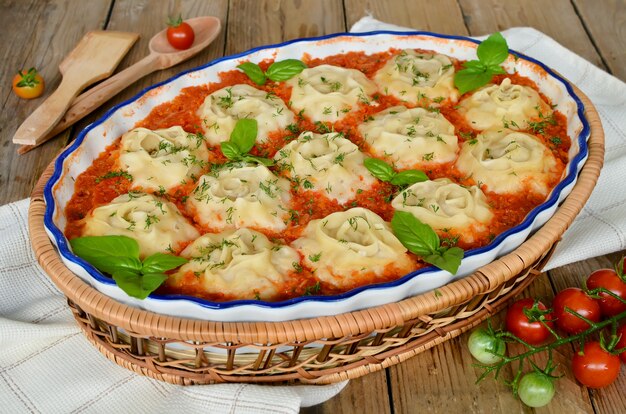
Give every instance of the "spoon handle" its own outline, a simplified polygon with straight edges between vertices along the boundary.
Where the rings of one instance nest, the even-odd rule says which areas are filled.
[[[61,118],[72,101],[82,89],[80,83],[74,83],[72,79],[64,76],[58,88],[22,123],[13,136],[13,142],[17,144],[36,145],[43,141],[42,137],[48,133],[57,122]]]
[[[76,97],[65,114],[51,131],[46,134],[45,137],[37,142],[38,145],[47,141],[92,112],[101,105],[133,83],[145,76],[161,68],[158,55],[151,53],[136,63],[104,81]],[[18,149],[18,153],[23,154],[36,146],[34,145],[25,145]]]

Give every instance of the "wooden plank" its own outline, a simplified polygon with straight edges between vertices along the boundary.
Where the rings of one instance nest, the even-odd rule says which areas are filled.
[[[387,382],[384,369],[383,370],[352,380],[348,384],[341,393],[322,404],[315,406],[301,409],[301,414],[325,414],[348,413],[371,414],[381,414],[390,413],[390,405],[389,396],[387,392]]]
[[[439,413],[482,412],[504,412],[509,413],[522,412],[521,406],[504,384],[488,379],[477,385],[474,383],[482,372],[473,366],[474,362],[466,346],[468,336],[462,335],[424,352],[390,369],[394,414],[421,412]],[[509,375],[507,371],[501,375]]]
[[[456,0],[441,0],[437,2],[437,6],[433,8],[433,2],[428,0],[416,0],[412,1],[402,0],[393,0],[384,2],[373,0],[345,0],[347,24],[349,28],[362,17],[368,14],[381,21],[420,30],[459,35],[468,35],[467,29],[464,24],[460,8]]]
[[[555,0],[551,1],[539,0],[459,0],[462,11],[469,30],[472,35],[481,35],[514,27],[525,26],[533,27],[548,35],[566,47],[600,67],[604,67],[600,57],[586,33],[582,24],[575,10],[569,0]]]
[[[550,276],[556,290],[561,290],[567,287],[576,286],[578,287],[583,285],[587,277],[592,271],[603,268],[611,268],[615,262],[625,255],[626,251],[624,251],[575,263],[556,269],[550,271]],[[593,405],[596,413],[609,413],[626,412],[626,396],[623,391],[626,387],[626,367],[622,366],[622,371],[616,382],[605,388],[600,390],[588,390]],[[570,370],[570,360],[568,359],[565,364]],[[585,389],[585,387],[580,387],[580,389]]]
[[[143,78],[110,100],[89,116],[77,124],[74,131],[79,131],[87,125],[97,119],[113,106],[134,96],[144,88],[167,79],[182,71],[199,66],[223,55],[225,39],[225,31],[228,8],[228,0],[217,0],[209,2],[199,0],[176,2],[137,2],[129,0],[117,0],[113,7],[107,29],[112,30],[137,32],[141,34],[140,39],[121,63],[118,70],[125,68],[145,57],[149,52],[148,42],[155,34],[167,27],[168,16],[172,16],[180,14],[185,18],[209,15],[218,17],[222,22],[222,32],[209,47],[196,56],[171,68],[155,72]]]
[[[243,0],[231,0],[229,11],[228,40],[226,47],[226,55],[237,53],[262,45],[276,43],[295,38],[315,36],[345,31],[342,0],[301,1],[277,0],[267,0],[250,2]]]
[[[606,0],[602,2],[600,8],[598,2],[593,0],[572,0],[585,26],[592,37],[594,42],[610,71],[617,77],[626,81],[626,0]]]
[[[0,112],[0,146],[3,152],[0,161],[0,205],[26,197],[47,165],[67,141],[68,133],[63,134],[58,138],[24,155],[16,155],[17,146],[11,143],[12,136],[22,121],[50,95],[59,84],[61,77],[58,66],[66,54],[70,52],[88,30],[103,29],[111,0],[99,0],[91,2],[89,7],[84,7],[82,0],[53,0],[47,1],[23,0],[3,6],[0,15],[0,26],[4,29],[2,54],[0,60],[0,84],[4,85],[0,93],[2,105]],[[21,68],[36,67],[45,79],[46,87],[43,97],[28,101],[17,98],[9,87],[16,72]],[[80,19],[76,18],[75,10],[82,9]]]
[[[420,354],[390,369],[394,409],[394,413],[408,413],[415,412],[417,406],[423,412],[459,412],[468,411],[474,413],[504,412],[509,413],[532,411],[514,397],[509,387],[491,377],[486,378],[482,383],[474,384],[483,371],[471,365],[475,362],[467,349],[468,332],[439,346]],[[563,413],[561,412],[583,413],[592,411],[591,403],[586,390],[578,385],[569,370],[564,370],[565,376],[556,383],[557,392],[551,404],[542,410],[546,412]],[[549,305],[553,294],[548,278],[542,275],[526,290],[523,296],[543,298]],[[554,355],[555,361],[565,365],[571,357],[572,349],[564,349]],[[493,327],[499,327],[504,322],[505,310],[492,318]],[[509,344],[508,350],[511,355],[524,351],[522,346]],[[507,367],[501,373],[502,379],[510,380],[513,374],[512,367]],[[537,363],[545,363],[546,356],[537,359]]]

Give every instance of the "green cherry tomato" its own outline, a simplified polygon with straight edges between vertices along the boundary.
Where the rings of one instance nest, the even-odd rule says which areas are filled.
[[[531,372],[524,375],[520,381],[518,387],[518,395],[521,401],[526,405],[530,407],[542,407],[548,404],[552,399],[555,393],[555,389],[552,379],[540,372]]]
[[[468,347],[471,354],[475,359],[484,364],[493,364],[500,361],[506,350],[506,345],[503,339],[494,336],[484,329],[477,329],[473,331],[468,340]]]

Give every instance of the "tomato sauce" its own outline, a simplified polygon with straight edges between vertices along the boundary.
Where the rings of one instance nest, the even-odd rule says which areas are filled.
[[[367,190],[359,190],[355,198],[342,205],[328,198],[324,192],[305,190],[294,184],[291,189],[292,202],[284,208],[289,212],[287,228],[279,234],[256,228],[277,243],[289,243],[300,236],[309,221],[354,207],[361,207],[371,210],[387,221],[391,220],[394,211],[390,204],[399,189],[388,183],[378,182]],[[222,88],[239,84],[246,84],[273,94],[290,106],[291,87],[283,82],[268,82],[262,86],[257,85],[238,69],[219,73],[220,82],[186,88],[175,98],[154,108],[148,116],[136,125],[154,130],[179,125],[192,134],[202,132],[202,121],[196,113],[209,94]],[[67,223],[65,233],[69,240],[82,234],[83,218],[92,210],[131,190],[131,182],[121,174],[114,174],[118,171],[119,141],[108,147],[76,181],[74,194],[66,209]],[[334,124],[313,122],[304,113],[296,114],[295,123],[285,130],[272,132],[265,143],[255,146],[251,154],[272,158],[277,151],[304,131],[323,133],[334,131],[341,133],[357,145],[368,155],[368,146],[358,132],[358,125],[384,109],[398,105],[410,106],[392,96],[376,93],[369,103],[359,103],[359,107]],[[544,201],[544,197],[527,191],[512,195],[496,194],[481,186],[495,215],[486,232],[476,233],[472,243],[465,242],[453,229],[438,232],[444,244],[469,249],[487,245],[499,234],[520,223],[532,209]],[[565,116],[555,109],[553,113],[538,117],[532,130],[523,131],[539,137],[557,158],[559,172],[549,184],[551,189],[559,182],[561,172],[568,161],[568,153],[571,142],[567,132]],[[330,64],[359,70],[370,78],[398,51],[392,50],[370,55],[358,51],[319,59],[304,55],[303,59],[309,67]],[[324,295],[341,293],[348,289],[339,289],[316,279],[313,272],[303,265],[300,270],[289,275],[285,284],[276,287],[278,292],[271,300],[281,300],[309,294]],[[193,272],[189,272],[176,283],[170,281],[160,288],[159,292],[196,296],[215,301],[241,299],[222,293],[207,293]],[[456,110],[456,103],[447,100],[437,104],[429,101],[417,103],[430,110],[439,112],[454,125],[460,146],[466,140],[475,138],[479,131],[473,129]],[[203,233],[217,231],[200,225],[195,212],[185,203],[196,183],[191,181],[160,195],[175,203],[181,212]],[[472,178],[463,176],[452,163],[420,166],[430,179],[447,177],[462,185],[478,185]],[[394,280],[403,275],[391,266],[383,275],[364,274],[352,275],[353,287]],[[534,81],[516,74],[496,75],[494,82],[499,83],[506,76],[514,83],[538,89]],[[209,147],[209,166],[222,164],[227,161],[218,147]],[[410,254],[416,269],[426,266],[419,257]],[[265,71],[273,61],[267,60],[259,64]],[[453,60],[456,69],[461,70],[462,61]],[[271,166],[276,174],[286,176],[285,172]],[[549,104],[547,97],[540,95]]]

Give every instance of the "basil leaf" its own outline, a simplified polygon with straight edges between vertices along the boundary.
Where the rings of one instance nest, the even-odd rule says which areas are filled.
[[[144,299],[161,285],[169,277],[162,273],[150,273],[142,275],[139,275],[135,273],[124,271],[120,271],[113,274],[113,278],[121,289],[130,296],[140,299]]]
[[[487,70],[492,74],[506,74],[506,71],[501,66],[497,65],[490,65],[492,66],[488,66]]]
[[[184,258],[168,254],[156,253],[144,259],[143,264],[142,271],[144,274],[153,273],[161,273],[169,270],[174,269],[188,262],[188,260]]]
[[[253,162],[264,165],[265,166],[273,166],[276,162],[272,159],[266,158],[252,155],[244,155],[242,158],[244,161]]]
[[[391,184],[396,185],[410,185],[415,183],[429,180],[428,176],[423,172],[419,170],[407,170],[395,174],[390,181]]]
[[[468,61],[464,63],[463,62],[463,67],[469,69],[475,69],[481,71],[481,72],[486,70],[486,67],[483,62],[476,60],[471,60],[473,61]]]
[[[74,253],[91,264],[99,270],[106,273],[112,274],[119,270],[140,271],[141,267],[141,262],[139,259],[139,248],[138,244],[134,239],[124,236],[88,236],[71,239],[70,244]]]
[[[229,159],[232,160],[240,160],[242,156],[241,152],[238,146],[233,143],[228,141],[225,141],[220,143],[221,150],[224,156]]]
[[[258,124],[256,119],[250,119],[244,118],[237,121],[231,134],[229,142],[237,146],[240,154],[248,153],[253,147],[256,141],[258,130]]]
[[[245,62],[237,66],[240,69],[255,83],[259,85],[264,85],[267,79],[261,68],[257,64],[250,62]]]
[[[76,250],[93,255],[103,256],[104,255],[134,257],[139,257],[139,246],[136,240],[126,236],[86,236],[72,239],[70,243],[76,254]]]
[[[481,71],[477,69],[468,68],[470,69],[464,69],[456,73],[454,79],[454,83],[461,95],[469,91],[477,89],[485,85],[491,81],[492,77],[492,73],[487,71]]]
[[[381,180],[386,182],[391,181],[395,174],[394,169],[387,163],[379,159],[373,158],[367,158],[363,161],[365,166],[373,176]]]
[[[270,65],[265,74],[270,79],[274,81],[283,81],[287,80],[300,73],[307,67],[302,61],[295,59],[286,59],[286,60],[275,62],[271,65]]]
[[[391,221],[391,225],[393,232],[402,244],[410,251],[420,256],[427,256],[436,253],[440,245],[439,237],[431,227],[421,222],[410,213],[402,211],[395,211],[394,215]]]
[[[453,247],[448,249],[443,250],[435,254],[424,256],[421,258],[426,262],[432,264],[441,269],[449,272],[453,274],[457,272],[464,254],[463,249],[457,247]]]
[[[477,49],[477,55],[479,59],[466,62],[463,65],[465,69],[459,71],[455,74],[454,83],[461,94],[481,87],[490,82],[494,74],[504,74],[507,72],[499,65],[507,59],[509,53],[506,41],[500,33],[494,33],[482,42]]]
[[[481,42],[477,49],[477,55],[480,61],[487,66],[498,65],[505,61],[509,53],[507,43],[503,36],[498,31],[489,36],[488,38]]]

